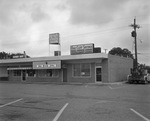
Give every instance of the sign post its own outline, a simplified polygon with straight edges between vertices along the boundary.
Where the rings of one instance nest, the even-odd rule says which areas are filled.
[[[50,55],[50,46],[51,44],[55,45],[59,45],[59,50],[60,48],[61,49],[60,45],[61,47],[60,42],[60,34],[58,33],[51,33],[53,34],[49,34],[49,57]],[[60,50],[60,51],[61,51],[62,50]]]

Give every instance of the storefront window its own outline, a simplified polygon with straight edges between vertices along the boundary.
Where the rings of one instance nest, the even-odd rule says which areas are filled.
[[[74,64],[73,67],[73,76],[76,77],[83,77],[90,76],[90,64],[84,63],[86,64]]]
[[[13,72],[13,76],[21,76],[21,70],[14,70]]]
[[[38,76],[41,77],[46,77],[46,70],[38,70]]]
[[[90,64],[81,64],[81,76],[90,76]]]
[[[27,70],[28,77],[29,76],[34,76],[35,74],[35,70]]]
[[[52,77],[52,73],[53,74],[51,69],[48,69],[47,71],[47,75],[48,77]]]
[[[38,76],[41,77],[58,77],[59,73],[57,69],[52,69],[54,70],[50,69],[46,69],[48,70],[39,70],[38,72]]]
[[[75,77],[80,76],[80,64],[74,64],[73,67],[73,73],[75,74],[73,74]]]
[[[52,77],[58,77],[59,73],[58,70],[54,69],[56,70],[52,70]]]

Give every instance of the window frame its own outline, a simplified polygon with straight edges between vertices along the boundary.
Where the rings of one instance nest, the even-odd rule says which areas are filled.
[[[73,64],[72,65],[72,77],[75,78],[90,78],[91,76],[91,63],[75,63]],[[81,65],[84,64],[89,64],[90,70],[90,75],[88,76],[83,76],[81,73],[82,68]],[[80,72],[80,75],[79,76],[75,76],[74,73],[74,66],[75,64],[79,64],[80,66],[80,70],[79,68]]]
[[[26,72],[29,78],[30,77],[35,77],[36,71],[31,69],[29,70],[26,71]],[[31,71],[33,75],[28,74],[30,73]]]
[[[21,77],[21,70],[13,70],[13,76],[16,77]]]
[[[81,77],[81,64],[79,63],[75,63],[79,65],[80,76],[79,74],[79,76],[75,76],[75,70],[74,72],[75,68],[74,70],[75,64],[72,64],[72,77],[79,78],[77,77]]]
[[[39,78],[58,78],[59,77],[59,69],[44,69],[44,70],[39,70],[37,71],[37,74]],[[48,71],[50,71],[51,70],[52,71],[52,76],[48,76]],[[57,76],[55,76],[55,74],[53,74],[53,73],[57,73]],[[42,72],[42,76],[40,74]],[[56,70],[57,72],[55,72]],[[43,71],[43,72],[42,71]]]

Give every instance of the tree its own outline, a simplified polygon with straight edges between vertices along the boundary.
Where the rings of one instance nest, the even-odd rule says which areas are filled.
[[[14,57],[12,56],[16,56],[20,57],[18,56],[22,57],[19,55],[23,55],[21,56],[25,57],[25,55],[21,53],[10,53],[12,54],[4,52],[0,52],[0,59],[12,59]],[[26,58],[29,58],[31,56],[26,55]]]
[[[124,57],[129,57],[133,59],[133,54],[131,53],[132,52],[125,48],[121,51],[124,53],[122,53]]]
[[[5,52],[0,52],[0,59],[5,59],[10,57],[10,54],[9,54]]]
[[[129,57],[133,59],[133,56],[131,52],[127,49],[126,48],[122,49],[119,47],[116,47],[112,48],[109,52],[109,54],[121,56],[125,57]]]

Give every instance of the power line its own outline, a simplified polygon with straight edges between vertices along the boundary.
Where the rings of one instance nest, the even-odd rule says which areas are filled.
[[[138,55],[146,56],[150,56],[150,53],[138,53]]]
[[[134,17],[132,16],[127,16],[129,17],[118,18],[113,20],[112,23],[113,23],[117,22],[118,23],[117,21],[125,21],[129,22],[126,20],[132,20],[130,19]],[[40,35],[41,34],[41,35],[45,34],[49,34],[51,32],[47,31],[49,32],[39,32],[41,33],[38,32],[30,32],[30,34],[36,34]],[[68,28],[71,30],[74,28],[77,28],[75,27],[71,27],[73,26],[69,27],[65,27]],[[145,15],[141,15],[136,17],[142,18],[143,16],[147,16]],[[14,37],[18,37],[23,35],[17,35]],[[55,31],[59,28],[55,27]],[[9,35],[11,38],[10,32]],[[14,36],[13,34],[12,36]],[[23,34],[24,34],[24,33],[23,32]]]
[[[75,34],[71,35],[61,36],[63,38],[68,38],[75,37],[73,38],[77,37],[80,37],[93,35],[105,33],[111,33],[119,31],[122,31],[127,29],[127,26],[119,26],[121,27],[116,27],[102,30],[98,30],[96,31],[90,32],[79,34]],[[127,20],[131,18],[131,17],[126,18],[128,17],[124,18],[121,18],[114,21],[115,22],[118,20]],[[33,40],[36,42],[46,40],[48,40],[48,38],[44,38],[44,39]],[[9,44],[9,45],[15,43],[13,44],[15,44],[19,42],[17,42],[13,42],[13,43],[8,43],[4,45],[8,45]],[[42,33],[37,33],[40,34],[49,34],[49,32],[44,32]],[[19,43],[20,45],[22,42],[20,42]],[[10,42],[12,41],[12,37],[11,40]],[[9,39],[6,40],[9,41]]]
[[[109,33],[121,31],[122,30],[120,29],[125,30],[125,27],[127,30],[127,26],[123,26],[121,27],[116,27],[108,29],[95,31],[91,32],[84,33],[80,34],[76,34],[72,35],[61,36],[61,38],[65,38],[76,37],[88,36],[92,34],[98,34],[102,33],[100,34],[105,33]],[[48,40],[50,38],[43,38],[45,39],[41,39],[32,41],[33,42],[38,42],[39,40],[39,42],[44,40]],[[18,42],[10,42],[12,43],[3,44],[6,45],[17,44]],[[19,45],[20,44],[25,42],[19,42]]]
[[[92,34],[99,33],[111,32],[115,30],[115,31],[123,28],[127,28],[127,26],[123,26],[121,27],[117,27],[109,29],[101,30],[90,32],[79,34],[77,34],[65,36],[63,38],[75,36],[81,36],[88,35]]]
[[[130,19],[134,17],[133,16],[129,16],[127,17],[115,19],[111,22],[114,23],[118,21],[125,21],[129,22],[126,20],[132,20]],[[42,33],[36,32],[32,32],[35,34],[49,34],[49,32],[40,32]],[[143,16],[147,16],[145,15],[141,15],[137,17],[142,18]],[[66,27],[72,29],[77,27]],[[55,27],[55,30],[57,30],[57,27]],[[30,32],[31,34],[33,33],[31,32]],[[23,36],[21,35],[19,35],[19,36]],[[9,35],[10,37],[10,34]],[[13,34],[13,36],[14,36],[14,35]],[[18,35],[17,35],[17,36],[18,36]]]

